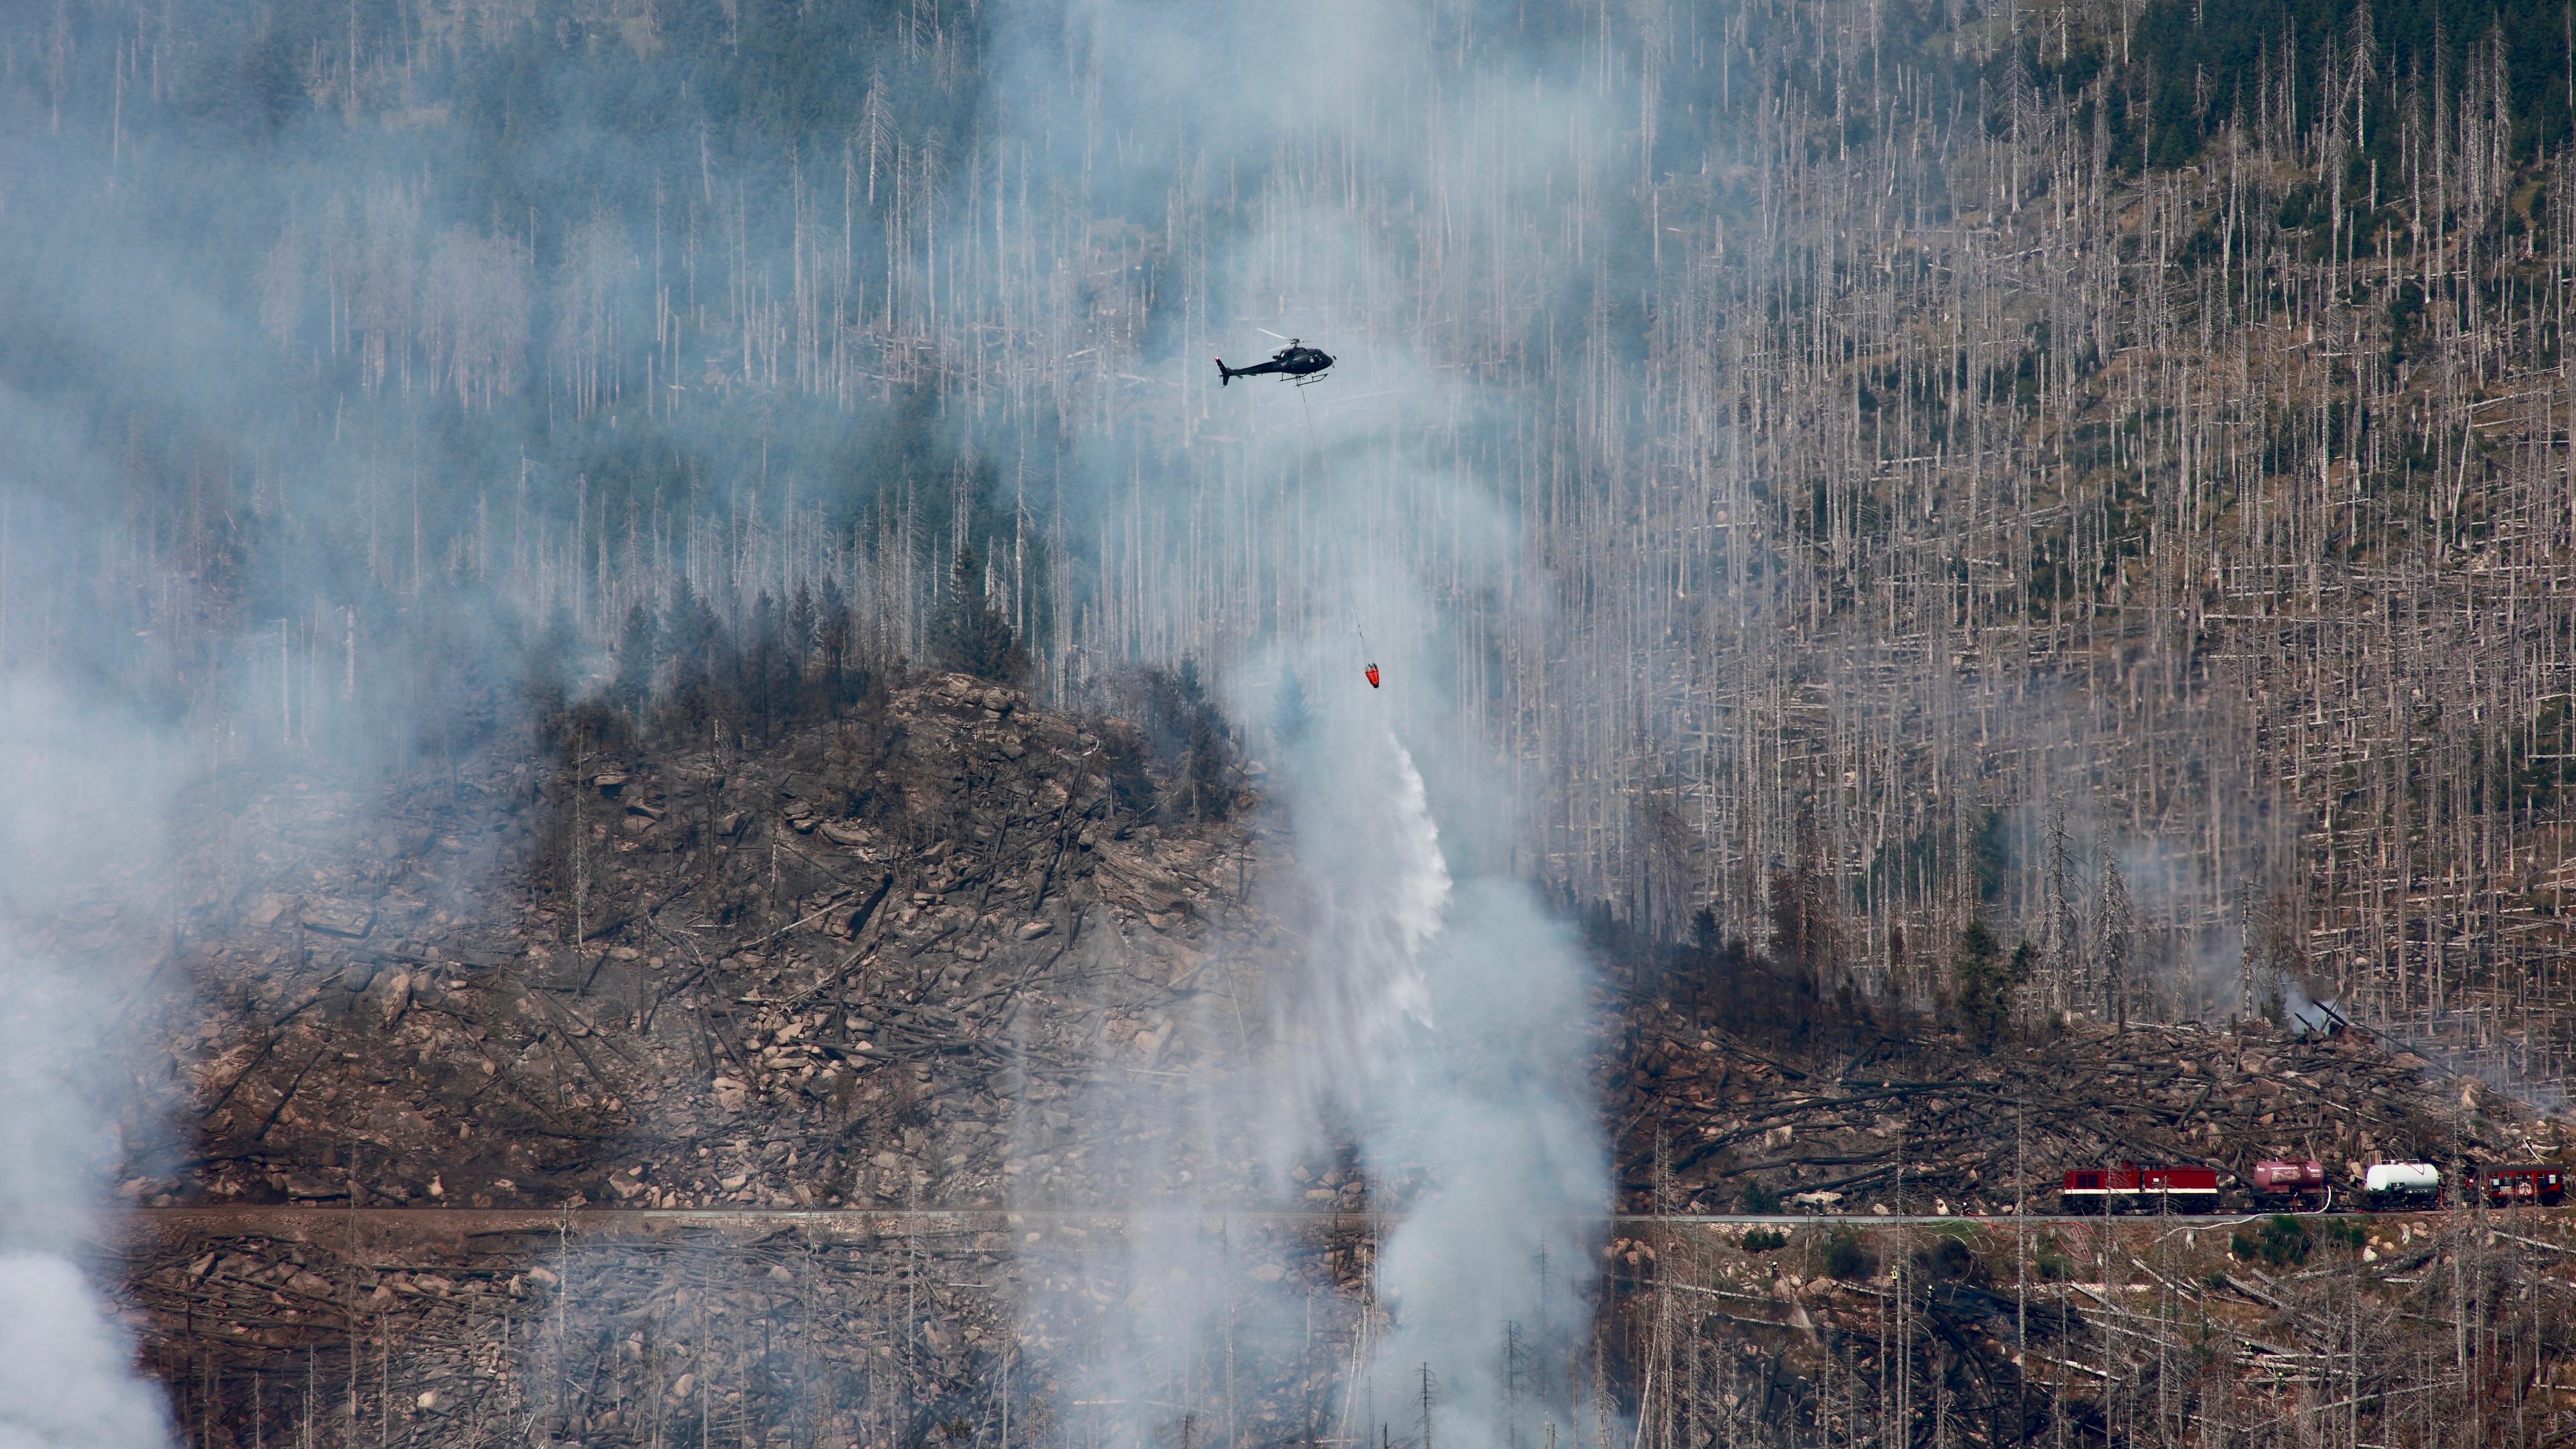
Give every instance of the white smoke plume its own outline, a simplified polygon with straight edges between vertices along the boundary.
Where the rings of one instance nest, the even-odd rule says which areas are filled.
[[[73,1257],[113,1231],[104,1203],[118,1176],[148,1157],[159,1137],[156,1094],[140,1084],[167,1022],[166,938],[155,942],[156,893],[170,887],[155,858],[169,765],[153,740],[38,674],[0,673],[0,771],[12,782],[10,807],[0,820],[0,1064],[0,1449],[145,1449],[170,1442],[162,1397],[136,1370],[132,1337]]]
[[[75,1265],[52,1253],[0,1253],[0,1449],[144,1449],[170,1443],[166,1414],[157,1391],[134,1375],[130,1340]]]
[[[1509,415],[1513,398],[1458,379],[1439,338],[1409,333],[1388,219],[1432,183],[1532,218],[1575,195],[1600,118],[1538,47],[1442,48],[1436,7],[1328,4],[1279,8],[1088,3],[1015,15],[997,42],[1004,123],[1054,194],[1079,194],[1096,212],[1130,206],[1222,233],[1183,241],[1208,261],[1175,267],[1172,325],[1116,364],[1131,382],[1101,402],[1135,421],[1077,437],[1074,462],[1101,515],[1132,511],[1116,536],[1165,540],[1154,594],[1121,603],[1125,649],[1154,658],[1188,650],[1216,669],[1235,718],[1261,722],[1290,683],[1303,703],[1295,727],[1268,731],[1270,798],[1286,847],[1259,904],[1305,943],[1266,966],[1276,1016],[1267,1051],[1233,1083],[1159,1095],[1103,1094],[1092,1114],[1191,1113],[1210,1140],[1258,1140],[1285,1202],[1290,1163],[1350,1151],[1381,1209],[1401,1209],[1377,1249],[1373,1324],[1346,1365],[1338,1427],[1354,1435],[1429,1433],[1497,1443],[1575,1421],[1565,1369],[1591,1305],[1593,1241],[1610,1192],[1601,1126],[1581,1065],[1590,1016],[1585,962],[1514,871],[1520,790],[1470,698],[1477,649],[1445,612],[1462,595],[1533,611],[1547,592],[1500,492],[1439,445]],[[1269,1264],[1247,1281],[1234,1239],[1184,1235],[1189,1193],[1158,1188],[1124,1261],[1107,1334],[1056,1364],[1063,1408],[1122,1442],[1186,1439],[1181,1341],[1297,1343],[1312,1303]],[[1255,361],[1277,342],[1295,334],[1340,356],[1331,385],[1298,392],[1265,380],[1218,390],[1209,357]],[[1202,554],[1262,582],[1250,598],[1211,583]],[[1307,160],[1324,154],[1358,178],[1348,190],[1314,184]],[[1068,1282],[1064,1260],[1039,1257],[1034,1277]],[[1384,689],[1362,682],[1365,663],[1384,665]]]
[[[1277,968],[1284,1054],[1202,1103],[1207,1134],[1276,1128],[1274,1154],[1351,1143],[1374,1182],[1426,1182],[1380,1266],[1397,1334],[1378,1351],[1385,1374],[1430,1362],[1463,1416],[1506,1330],[1571,1332],[1588,1291],[1572,1221],[1603,1198],[1601,1152],[1576,1064],[1585,1007],[1581,963],[1515,883],[1526,740],[1497,740],[1495,659],[1534,646],[1551,592],[1505,489],[1474,471],[1510,454],[1521,388],[1602,399],[1610,245],[1639,111],[1582,18],[1475,4],[1069,2],[962,8],[989,68],[974,132],[892,126],[885,111],[959,52],[869,30],[809,69],[870,98],[815,121],[815,150],[678,105],[659,123],[623,106],[628,78],[691,84],[653,60],[657,23],[713,44],[713,20],[664,7],[503,7],[425,40],[406,9],[328,17],[227,7],[38,6],[0,20],[20,65],[0,65],[0,307],[34,404],[0,386],[0,668],[130,669],[219,777],[250,755],[397,769],[515,731],[514,681],[550,672],[578,690],[626,616],[684,577],[738,614],[755,590],[832,576],[902,653],[969,510],[911,529],[917,459],[892,468],[839,446],[902,410],[877,381],[929,335],[997,350],[903,364],[906,379],[964,379],[936,403],[963,456],[1037,479],[986,490],[1053,538],[1046,693],[1075,696],[1096,666],[1199,657],[1246,719],[1282,672],[1308,681],[1316,735],[1281,761],[1276,794],[1302,879],[1278,891],[1318,944]],[[1238,1302],[1233,1239],[1128,1270],[1138,1316],[1303,1317],[1293,1294]],[[98,799],[130,826],[169,795],[108,746],[1,759]],[[1307,335],[1344,359],[1328,388],[1217,387],[1211,357],[1258,358],[1271,332]],[[899,548],[862,556],[811,499],[882,484]],[[63,1041],[154,1042],[88,961]],[[770,300],[789,298],[813,338],[876,334],[783,384]],[[108,1110],[22,1121],[92,1146],[149,1118],[112,1079],[83,1096]],[[12,1163],[48,1202],[85,1214],[102,1187],[39,1153]],[[70,738],[119,736],[85,700],[36,711]],[[48,536],[30,517],[47,499],[102,502]],[[1366,629],[1389,688],[1365,694],[1354,640]],[[1456,292],[1425,306],[1415,276]]]

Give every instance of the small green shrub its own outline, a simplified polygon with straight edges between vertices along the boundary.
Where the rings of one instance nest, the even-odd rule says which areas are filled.
[[[1783,1201],[1780,1193],[1756,1180],[1746,1182],[1742,1192],[1742,1211],[1748,1214],[1761,1215],[1773,1215],[1782,1211]]]
[[[1982,1268],[1973,1251],[1958,1236],[1937,1235],[1931,1244],[1916,1251],[1913,1261],[1918,1274],[1930,1281],[1971,1280],[1981,1276]]]
[[[1861,1234],[1853,1229],[1841,1228],[1835,1230],[1826,1241],[1823,1257],[1823,1269],[1829,1276],[1845,1280],[1862,1279],[1871,1276],[1876,1267],[1875,1255]]]
[[[2033,1268],[2043,1282],[2066,1281],[2074,1276],[2075,1262],[2065,1253],[2052,1235],[2041,1239],[2037,1245],[2032,1260]]]
[[[2240,1229],[2231,1237],[2231,1253],[2236,1258],[2277,1268],[2293,1267],[2306,1262],[2315,1244],[2307,1227],[2300,1219],[2287,1215],[2273,1215],[2254,1230]]]
[[[1788,1234],[1782,1230],[1757,1226],[1748,1230],[1741,1239],[1741,1247],[1748,1252],[1766,1252],[1784,1247],[1789,1241]]]

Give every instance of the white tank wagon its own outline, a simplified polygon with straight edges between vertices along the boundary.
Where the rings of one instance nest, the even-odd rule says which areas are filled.
[[[2433,1164],[2421,1162],[2384,1162],[2370,1165],[2364,1173],[2364,1206],[2374,1210],[2393,1210],[2414,1207],[2438,1206],[2442,1199],[2442,1174]]]

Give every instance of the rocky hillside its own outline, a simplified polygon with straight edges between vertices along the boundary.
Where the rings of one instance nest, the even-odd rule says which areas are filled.
[[[1992,1214],[2057,1211],[2054,1189],[2064,1169],[2130,1161],[2216,1164],[2231,1198],[2244,1192],[2240,1175],[2259,1159],[2320,1157],[2348,1193],[2372,1160],[2559,1160],[2570,1123],[2354,1031],[2298,1037],[2259,1027],[2242,1033],[2076,1023],[2044,1038],[1981,1051],[1959,1034],[1916,1019],[1862,1025],[1825,1043],[1755,1044],[1666,1000],[1631,1013],[1628,1056],[1618,1077],[1624,1200],[1630,1211]]]
[[[1154,821],[1157,783],[1124,744],[1006,690],[952,674],[905,688],[755,755],[613,743],[400,793],[360,830],[312,791],[238,811],[223,845],[267,874],[239,882],[229,922],[201,930],[188,961],[206,1003],[190,1065],[199,1138],[185,1170],[131,1189],[157,1202],[719,1206],[1126,1204],[1140,1187],[1178,1188],[1216,1206],[1263,1200],[1241,1143],[1216,1154],[1149,1106],[1208,1087],[1256,1048],[1268,1016],[1258,966],[1286,937],[1254,907],[1265,839],[1252,818]],[[1602,994],[1602,1073],[1629,1206],[1713,1211],[1784,1200],[1812,1209],[2001,1210],[2044,1189],[2066,1165],[2130,1158],[2245,1165],[2262,1156],[2523,1158],[2557,1151],[2557,1129],[2523,1106],[2356,1033],[2302,1038],[2076,1024],[1981,1051],[1957,1031],[1918,1017],[1796,1008],[1800,989],[1743,952],[1678,954],[1605,940],[1605,977],[1644,984]],[[1303,1193],[1357,1207],[1365,1190],[1347,1164],[1315,1163]],[[299,854],[296,833],[359,845]]]
[[[194,1067],[201,1145],[182,1175],[137,1186],[155,1201],[665,1206],[1001,1203],[1010,1184],[1079,1199],[1094,1188],[1083,1165],[1164,1128],[1082,1129],[1059,1104],[1099,1071],[1183,1072],[1216,1050],[1197,1002],[1231,999],[1242,985],[1208,947],[1218,930],[1258,930],[1240,908],[1252,841],[1240,826],[1149,824],[1153,781],[1123,778],[1099,736],[1009,690],[946,675],[753,755],[626,747],[577,749],[552,770],[525,764],[401,793],[381,807],[384,826],[351,832],[308,798],[265,801],[246,817],[360,842],[319,859],[298,855],[286,826],[269,827],[246,852],[279,868],[243,888],[239,913],[190,963],[208,1004]]]
[[[1341,1371],[1370,1331],[1371,1208],[1399,1206],[1412,1183],[1375,1184],[1331,1152],[1274,1183],[1201,1106],[1262,1051],[1269,1013],[1262,962],[1294,958],[1263,876],[1283,869],[1246,765],[1233,798],[1182,809],[1184,781],[1124,723],[1048,713],[1011,691],[953,674],[907,684],[755,751],[638,742],[590,720],[549,753],[365,797],[312,787],[205,804],[172,865],[186,908],[169,958],[207,1007],[180,1044],[189,1149],[131,1196],[225,1215],[152,1214],[122,1266],[157,1363],[210,1443],[355,1415],[430,1443],[525,1435],[593,1443],[691,1442],[825,1420],[868,1442],[915,1444],[1027,1434],[1051,1412],[1049,1367],[1123,1332],[1237,1332],[1228,1284],[1282,1285],[1311,1306],[1301,1330],[1245,1322],[1230,1403],[1268,1441],[1331,1433]],[[1980,1047],[1954,1025],[1816,998],[1811,979],[1736,948],[1658,949],[1601,931],[1596,1068],[1626,1211],[1962,1212],[2038,1207],[2063,1166],[2120,1157],[2196,1159],[2239,1171],[2257,1155],[2526,1157],[2557,1152],[2559,1124],[2356,1033],[2309,1039],[2083,1025]],[[1961,1259],[1931,1241],[1845,1242],[1832,1221],[1794,1230],[1785,1247],[1626,1230],[1610,1241],[1612,1335],[1582,1363],[1619,1396],[1664,1342],[1643,1328],[1674,1291],[1730,1304],[1691,1340],[1718,1373],[1766,1375],[1774,1402],[1736,1417],[1778,1428],[1833,1417],[1819,1387],[1894,1363],[1870,1326],[1900,1273],[1964,1383],[2023,1384],[2000,1337],[2011,1323],[2073,1355],[2094,1302],[2066,1287],[2018,1318],[1996,1241]],[[601,1206],[851,1210],[831,1219],[568,1223],[554,1209]],[[48,940],[142,940],[160,924],[104,904],[61,912]],[[1316,1217],[1140,1227],[1128,1210],[1154,1198]],[[870,1217],[918,1208],[1075,1210],[1073,1216]],[[2048,1239],[2055,1284],[2104,1245]],[[2191,1288],[2240,1317],[2265,1308],[2232,1289]],[[349,1214],[347,1208],[489,1208],[459,1216]],[[1136,1292],[1178,1296],[1152,1314],[1121,1315]]]
[[[1121,1209],[1159,1190],[1218,1205],[1278,1207],[1246,1144],[1210,1136],[1179,1100],[1261,1048],[1267,1011],[1258,964],[1284,945],[1258,911],[1261,836],[1248,798],[1211,801],[1127,723],[1035,711],[1019,693],[953,674],[902,687],[751,754],[651,746],[581,723],[556,753],[370,799],[294,789],[210,810],[181,851],[195,913],[180,958],[209,1008],[182,1050],[196,1145],[174,1171],[127,1184],[151,1205],[120,1267],[146,1323],[146,1353],[209,1442],[255,1442],[260,1426],[375,1420],[418,1441],[709,1442],[715,1426],[835,1423],[872,1442],[919,1444],[994,1432],[1006,1401],[1023,1428],[1047,1412],[1049,1355],[1086,1352],[1127,1290]],[[1359,1226],[1166,1234],[1157,1251],[1208,1255],[1208,1292],[1244,1276],[1311,1283],[1338,1324],[1368,1260]],[[624,1207],[853,1209],[830,1222],[551,1227],[550,1209]],[[1328,1400],[1331,1353],[1242,1390],[1249,1419],[1281,1422]],[[1365,1187],[1345,1163],[1295,1165],[1286,1191],[1299,1206],[1363,1207]],[[1106,1219],[872,1218],[857,1209],[1104,1206]]]

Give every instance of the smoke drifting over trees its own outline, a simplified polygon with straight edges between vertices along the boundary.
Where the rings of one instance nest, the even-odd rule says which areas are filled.
[[[2473,1047],[2562,990],[2557,839],[2569,738],[2562,393],[2564,28],[2540,7],[2413,8],[1660,6],[1587,18],[1454,7],[1414,15],[1002,14],[968,6],[179,10],[68,3],[22,11],[8,34],[7,385],[16,457],[0,641],[11,661],[77,661],[174,711],[215,698],[247,745],[416,758],[471,739],[531,657],[578,695],[620,676],[625,622],[688,591],[727,629],[830,584],[851,607],[846,652],[928,659],[963,550],[1044,692],[1074,700],[1131,663],[1224,665],[1281,638],[1375,623],[1389,654],[1443,682],[1517,776],[1513,866],[1675,938],[1702,907],[1725,933],[1767,939],[1782,871],[1814,879],[1866,986],[1903,990],[1900,938],[1937,954],[1974,908],[2007,934],[2049,939],[2033,1004],[2110,1013],[2125,969],[2141,1012],[2231,1012],[2287,973]],[[1217,396],[1205,360],[1258,327],[1348,338],[1333,387]]]
[[[2576,1049],[2566,918],[2576,720],[2576,398],[2564,341],[2576,228],[2576,29],[2550,4],[1831,3],[1189,6],[644,0],[275,6],[38,0],[0,16],[0,674],[39,682],[49,731],[145,737],[207,781],[266,771],[416,775],[547,730],[571,759],[647,734],[722,757],[872,700],[908,664],[954,665],[1060,706],[1129,708],[1152,734],[1101,732],[1112,785],[1177,822],[1226,816],[1256,760],[1317,840],[1438,825],[1387,872],[1512,939],[1388,932],[1419,898],[1327,920],[1389,965],[1369,1020],[1419,1023],[1430,976],[1465,952],[1511,965],[1531,1011],[1581,998],[1582,977],[1518,893],[1533,881],[1654,941],[1757,942],[1819,1002],[1944,1006],[1990,1041],[2055,1017],[2215,1020],[2323,997],[2503,1082],[2550,1083]],[[1265,332],[1324,342],[1341,359],[1328,386],[1219,388],[1207,360]],[[1421,819],[1344,794],[1326,743]],[[1572,1128],[1512,1145],[1588,1181]],[[1516,1019],[1469,1024],[1553,1062]],[[1357,681],[1364,632],[1387,668],[1382,696]],[[1432,1116],[1457,1104],[1451,1076],[1409,1102]],[[1158,803],[1146,756],[1185,762]]]

